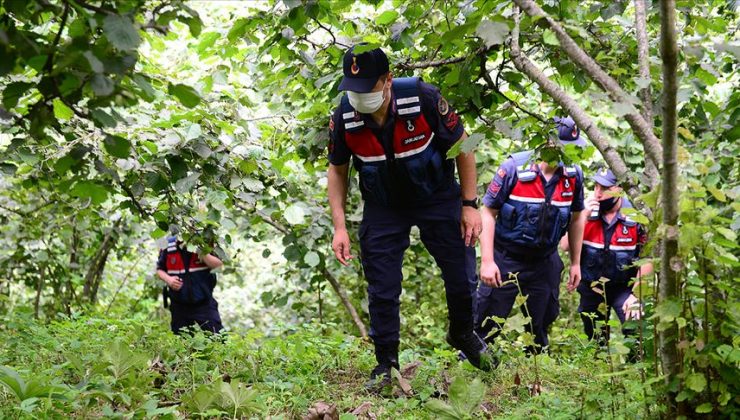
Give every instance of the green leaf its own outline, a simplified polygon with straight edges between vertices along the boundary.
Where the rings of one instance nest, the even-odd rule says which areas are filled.
[[[717,78],[713,74],[702,67],[699,67],[694,74],[699,79],[709,86],[713,85],[717,83]]]
[[[426,409],[434,414],[434,418],[438,419],[447,420],[459,420],[460,418],[458,414],[454,411],[452,407],[438,399],[433,399],[428,401],[425,405]]]
[[[94,121],[99,124],[99,126],[105,127],[109,127],[111,128],[116,126],[117,124],[116,120],[108,113],[100,109],[92,109],[90,113]]]
[[[234,22],[232,27],[229,31],[227,35],[227,39],[232,42],[242,37],[246,33],[248,22],[249,24],[249,19],[245,18],[241,18]]]
[[[700,405],[696,408],[696,412],[698,413],[707,414],[705,413],[710,413],[713,411],[713,407],[712,403],[707,402]]]
[[[90,81],[90,85],[94,92],[96,96],[108,96],[113,93],[114,88],[114,84],[112,80],[108,77],[104,75],[100,74],[95,74]]]
[[[379,15],[376,19],[376,24],[385,26],[390,24],[394,22],[398,18],[399,14],[396,10],[388,10]]]
[[[130,141],[122,137],[110,135],[105,138],[104,145],[107,152],[111,155],[118,158],[126,158],[130,156],[131,145]]]
[[[87,51],[82,54],[86,58],[91,69],[95,73],[102,73],[104,70],[104,66],[102,62],[96,57],[92,51]]]
[[[75,184],[71,191],[71,195],[83,198],[90,198],[93,204],[101,204],[107,199],[109,192],[107,188],[92,181],[80,181]]]
[[[320,262],[320,258],[319,254],[314,251],[310,251],[304,255],[304,262],[310,267],[316,267]]]
[[[509,34],[510,30],[509,26],[503,22],[496,22],[488,20],[485,20],[480,23],[476,30],[476,34],[485,42],[486,47],[490,47],[494,45],[499,45],[504,43],[508,34]]]
[[[305,214],[304,210],[302,206],[298,204],[294,204],[285,209],[284,216],[286,220],[289,224],[294,225],[302,224],[304,222]]]
[[[72,118],[74,114],[73,110],[66,105],[60,98],[55,98],[53,101],[53,111],[56,118],[63,121],[66,121]]]
[[[726,202],[726,195],[721,190],[714,186],[706,186],[707,190],[711,193],[714,198],[721,202]]]
[[[192,108],[196,106],[200,103],[201,99],[199,95],[195,89],[189,86],[182,84],[169,84],[168,89],[168,94],[175,96],[185,107]]]
[[[121,15],[112,14],[105,17],[103,24],[103,29],[106,36],[110,43],[119,50],[126,51],[136,50],[141,41],[141,39],[136,28],[129,17]]]
[[[361,54],[365,52],[373,50],[373,49],[380,48],[381,45],[377,43],[365,43],[367,44],[363,44],[357,45],[355,46],[353,51],[355,55]]]
[[[464,139],[458,140],[448,151],[446,156],[449,160],[461,153],[468,153],[472,152],[479,143],[485,138],[483,134],[478,133],[474,133]]]
[[[3,92],[3,104],[6,109],[10,109],[15,107],[18,103],[20,97],[27,93],[29,89],[33,86],[31,83],[19,82],[8,83]]]
[[[545,29],[543,33],[543,39],[544,43],[550,45],[557,46],[561,45],[556,35],[553,31],[549,29]]]

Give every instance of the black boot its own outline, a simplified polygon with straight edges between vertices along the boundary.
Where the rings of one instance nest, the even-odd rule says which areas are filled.
[[[465,332],[453,332],[451,329],[446,336],[446,341],[452,346],[460,351],[473,366],[484,371],[489,371],[493,369],[497,366],[497,361],[490,352],[485,342],[472,330]]]
[[[391,383],[391,368],[399,369],[398,356],[398,343],[387,345],[376,345],[375,348],[376,360],[378,364],[372,371],[370,375],[370,380],[365,384],[365,388],[370,391],[378,392]]]

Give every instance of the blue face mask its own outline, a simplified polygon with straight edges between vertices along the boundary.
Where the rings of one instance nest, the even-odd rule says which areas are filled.
[[[599,212],[601,213],[605,213],[613,209],[616,204],[619,197],[609,197],[609,198],[599,201]]]

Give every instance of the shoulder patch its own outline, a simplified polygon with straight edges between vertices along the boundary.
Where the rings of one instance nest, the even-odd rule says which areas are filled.
[[[449,105],[445,98],[444,97],[440,97],[437,105],[439,114],[443,116],[447,115],[449,111]]]
[[[330,116],[329,127],[329,129],[333,131],[335,126],[333,118],[333,116]]]
[[[504,178],[506,176],[507,172],[503,167],[500,167],[497,172],[497,175],[502,178]]]

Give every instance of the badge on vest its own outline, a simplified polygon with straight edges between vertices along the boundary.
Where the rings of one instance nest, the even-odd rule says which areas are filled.
[[[424,136],[426,135],[423,134],[419,135],[409,138],[403,140],[403,144],[406,145],[422,140],[426,137]]]
[[[175,264],[176,263],[176,259],[175,257],[171,257],[170,262],[171,264]]]
[[[562,198],[571,197],[573,196],[573,192],[571,191],[565,191],[561,193]]]
[[[627,228],[628,227],[623,225],[622,228],[622,232],[624,235],[628,235],[629,233]]]
[[[415,127],[410,119],[408,120],[406,120],[407,126],[408,127],[406,127],[409,132],[413,132],[415,129]]]
[[[568,179],[566,178],[564,181],[564,188],[570,188],[570,184]],[[565,196],[565,193],[562,195]]]
[[[616,242],[621,243],[632,242],[632,238],[617,238]]]

